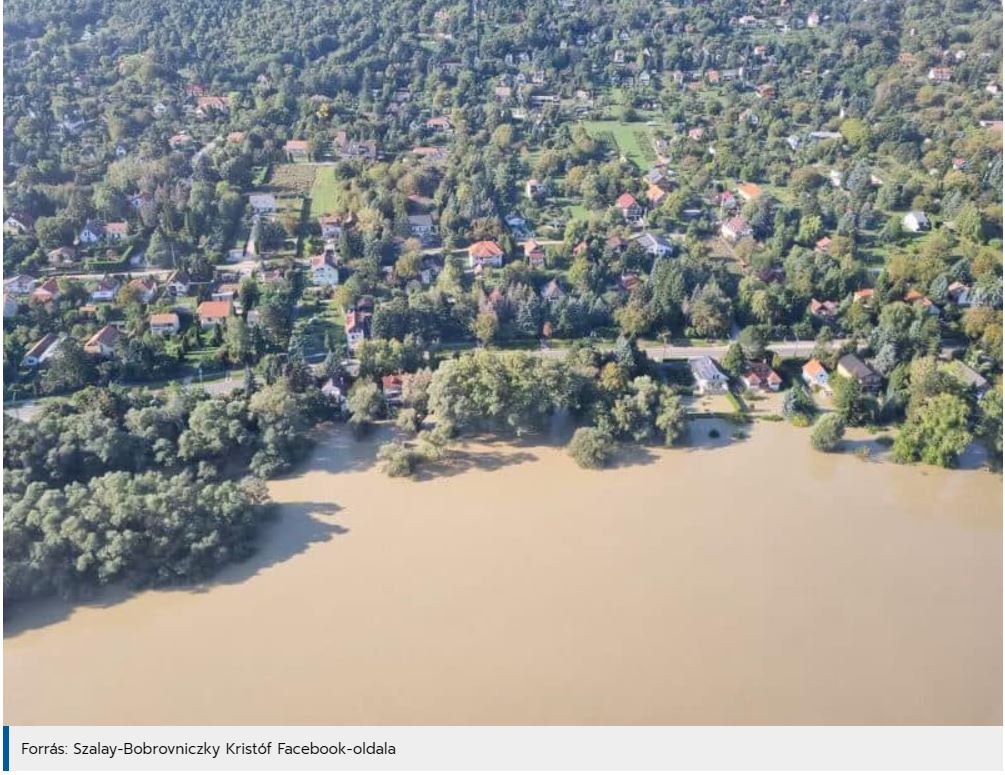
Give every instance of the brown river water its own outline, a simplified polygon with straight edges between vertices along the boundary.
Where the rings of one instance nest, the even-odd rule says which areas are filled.
[[[416,481],[387,479],[373,463],[378,438],[356,443],[339,431],[324,439],[304,471],[270,485],[283,509],[253,560],[227,569],[204,587],[103,596],[97,603],[71,608],[54,602],[10,613],[4,626],[5,723],[142,724],[1002,724],[1002,481],[986,471],[949,471],[863,461],[850,454],[820,454],[809,449],[808,432],[776,423],[758,422],[747,440],[708,439],[708,420],[696,423],[697,448],[630,451],[617,468],[600,472],[580,471],[560,447],[536,443],[470,443],[452,465]]]

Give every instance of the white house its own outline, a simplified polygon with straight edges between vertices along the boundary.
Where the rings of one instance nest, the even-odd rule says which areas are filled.
[[[177,313],[169,312],[171,313],[156,313],[149,316],[149,326],[151,334],[176,334],[180,329],[180,320]]]
[[[728,389],[728,378],[719,369],[713,360],[707,355],[689,359],[689,363],[699,394],[718,394],[725,393]]]
[[[645,232],[633,238],[648,254],[656,258],[663,258],[673,253],[673,244],[663,236],[649,232]]]
[[[802,367],[802,379],[809,387],[818,389],[829,392],[829,376],[824,366],[817,359],[811,359]]]
[[[105,277],[98,282],[91,292],[91,297],[92,301],[101,301],[108,302],[113,300],[120,286],[119,282],[113,278]]]
[[[26,353],[22,360],[22,364],[27,367],[32,368],[37,367],[51,358],[57,351],[59,346],[63,341],[65,337],[63,334],[58,335],[49,333],[36,342]]]
[[[312,281],[315,285],[330,287],[336,286],[339,282],[339,273],[334,261],[328,254],[322,254],[311,257],[310,262],[310,273]]]
[[[277,204],[274,196],[270,194],[251,194],[249,197],[249,203],[253,211],[257,214],[271,214],[277,212]]]

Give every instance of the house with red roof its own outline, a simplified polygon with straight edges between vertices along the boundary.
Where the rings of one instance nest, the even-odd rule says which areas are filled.
[[[766,362],[754,362],[749,364],[746,371],[740,379],[747,389],[758,392],[770,391],[777,392],[783,383],[781,378]]]
[[[106,325],[88,339],[83,348],[87,353],[101,357],[111,357],[114,353],[116,347],[123,337],[122,332],[114,326],[110,325]]]
[[[615,207],[619,210],[626,221],[633,222],[641,218],[643,210],[641,206],[632,194],[625,192],[618,197],[615,203]]]

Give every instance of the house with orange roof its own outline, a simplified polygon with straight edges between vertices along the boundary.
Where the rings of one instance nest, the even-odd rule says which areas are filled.
[[[472,244],[468,249],[469,267],[474,268],[474,267],[487,265],[500,268],[503,264],[504,251],[497,242],[489,240],[484,240]]]
[[[801,372],[803,381],[811,388],[818,389],[829,392],[829,376],[825,367],[816,359],[810,359],[803,367]]]
[[[180,319],[177,313],[172,312],[168,313],[156,313],[149,316],[149,329],[152,334],[176,334],[180,329]]]
[[[228,299],[224,300],[202,301],[197,308],[197,315],[200,325],[203,329],[223,325],[231,316],[233,312],[233,302]]]
[[[737,185],[737,193],[746,201],[751,201],[763,195],[763,189],[755,183],[741,183]]]
[[[523,247],[525,257],[530,265],[536,267],[543,267],[545,262],[546,254],[544,245],[533,239],[526,241]]]

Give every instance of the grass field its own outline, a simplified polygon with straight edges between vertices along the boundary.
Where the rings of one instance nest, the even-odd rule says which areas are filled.
[[[313,218],[323,214],[336,212],[336,200],[337,186],[333,167],[319,167],[316,172],[310,192],[311,202],[311,217]]]
[[[584,121],[583,125],[590,136],[600,140],[613,142],[624,156],[641,170],[647,169],[656,158],[651,146],[651,139],[648,128],[643,124],[609,120],[610,121]]]

